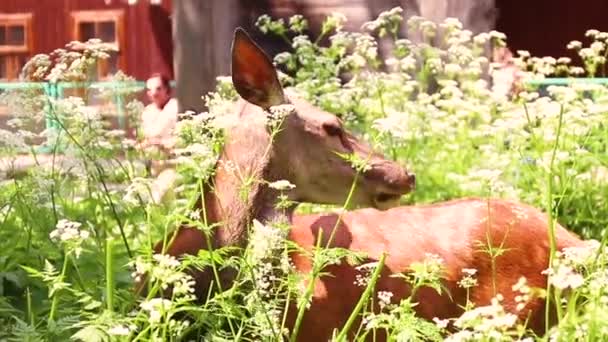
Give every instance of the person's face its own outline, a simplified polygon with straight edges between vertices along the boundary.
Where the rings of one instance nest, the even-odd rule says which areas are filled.
[[[169,92],[167,88],[163,85],[161,80],[158,76],[153,78],[151,78],[146,82],[147,94],[150,100],[159,106],[164,105],[169,98]]]

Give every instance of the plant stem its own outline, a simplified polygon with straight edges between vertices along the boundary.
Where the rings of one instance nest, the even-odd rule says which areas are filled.
[[[27,316],[29,319],[29,323],[31,327],[35,326],[35,322],[34,315],[33,311],[32,304],[31,292],[29,287],[28,286],[26,290],[27,310]]]
[[[313,268],[311,274],[310,280],[303,297],[302,304],[298,309],[298,313],[289,341],[291,342],[295,342],[307,306],[306,304],[312,295],[314,289],[315,283],[319,273],[319,269],[317,261],[316,254],[315,255],[315,260],[313,260]],[[317,240],[315,245],[316,249],[320,248],[321,241],[323,234],[323,229],[320,229],[317,238]]]
[[[547,198],[546,209],[549,216],[549,224],[548,231],[550,247],[549,262],[548,268],[553,267],[553,262],[556,250],[555,225],[555,220],[553,210],[553,167],[561,133],[564,109],[563,103],[560,107],[559,120],[557,130],[548,172],[547,189]],[[547,294],[547,299],[545,305],[545,333],[547,333],[550,326],[550,312],[551,304],[550,297],[551,285],[548,277],[546,286]],[[556,306],[562,305],[559,302],[559,298],[556,298]]]
[[[112,312],[114,307],[113,302],[114,283],[113,266],[113,257],[112,259],[113,251],[113,238],[107,238],[106,241],[106,293],[107,307],[108,311]]]
[[[346,341],[346,336],[351,327],[356,319],[359,313],[366,304],[370,297],[381,274],[385,261],[386,257],[386,253],[383,253],[381,256],[377,266],[372,275],[367,287],[358,302],[341,331],[338,335],[336,339],[338,341]]]
[[[57,310],[58,300],[58,296],[56,291],[53,296],[49,317],[49,322],[53,322],[55,318]],[[69,258],[69,253],[66,253],[64,259],[60,276],[58,280],[59,282],[63,282],[63,280],[67,271],[67,267]]]

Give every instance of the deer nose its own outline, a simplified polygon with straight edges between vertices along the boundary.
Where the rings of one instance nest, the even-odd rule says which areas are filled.
[[[408,173],[408,185],[410,189],[411,190],[415,189],[416,185],[416,177],[414,173]]]
[[[407,172],[403,167],[393,162],[386,162],[372,165],[371,169],[367,170],[363,176],[367,179],[381,186],[382,190],[394,194],[404,194],[414,189],[415,187],[415,174]]]
[[[391,177],[390,176],[386,178],[387,183],[389,184],[389,188],[396,193],[404,194],[409,192],[415,189],[416,181],[415,174],[408,172],[402,169],[402,174]]]

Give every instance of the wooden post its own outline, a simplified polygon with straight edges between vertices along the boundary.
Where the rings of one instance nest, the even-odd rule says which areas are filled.
[[[174,52],[174,66],[176,81],[176,95],[179,103],[180,111],[191,110],[199,112],[204,110],[204,103],[201,97],[214,89],[217,75],[230,75],[230,47],[233,30],[238,25],[240,18],[238,0],[179,0],[173,2],[173,30]]]

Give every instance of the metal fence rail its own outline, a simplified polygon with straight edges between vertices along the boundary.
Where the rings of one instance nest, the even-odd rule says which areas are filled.
[[[575,83],[600,84],[604,85],[608,84],[608,78],[544,78],[546,79],[530,80],[525,83],[534,86],[567,85]]]

